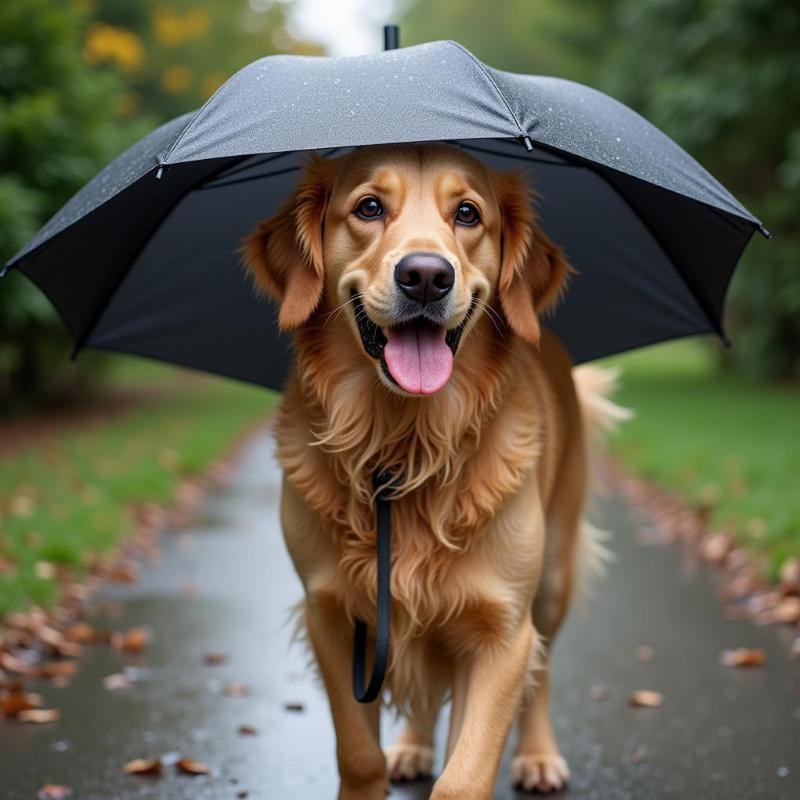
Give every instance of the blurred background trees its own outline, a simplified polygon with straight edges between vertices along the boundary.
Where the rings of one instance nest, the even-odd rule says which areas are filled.
[[[727,327],[736,347],[720,354],[723,365],[762,379],[800,379],[800,5],[794,0],[596,0],[590,4],[579,0],[506,0],[500,3],[470,0],[451,3],[440,0],[413,0],[405,3],[402,28],[405,43],[444,38],[457,39],[487,62],[505,70],[556,75],[587,83],[622,100],[665,131],[724,183],[775,235],[769,243],[756,235],[739,268],[731,288]]]
[[[0,4],[0,265],[9,259],[70,196],[123,149],[159,123],[198,106],[235,70],[261,56],[280,51],[318,53],[320,47],[296,41],[285,28],[290,4],[259,0],[3,0]],[[11,272],[0,285],[0,406],[72,393],[86,386],[104,358],[87,352],[76,362],[69,362],[69,338],[46,298],[23,276]]]

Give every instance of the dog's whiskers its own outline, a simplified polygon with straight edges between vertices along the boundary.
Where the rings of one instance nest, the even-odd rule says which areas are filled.
[[[506,338],[498,323],[502,323],[502,319],[497,311],[490,305],[486,302],[476,298],[476,305],[478,306],[486,312],[488,317],[494,326],[501,338]]]
[[[323,325],[327,325],[331,318],[335,314],[338,316],[347,305],[351,303],[355,303],[357,300],[361,300],[365,295],[362,293],[355,293],[346,301],[336,308],[326,314]]]

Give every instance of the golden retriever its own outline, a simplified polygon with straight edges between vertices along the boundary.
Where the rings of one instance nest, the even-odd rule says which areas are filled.
[[[587,485],[587,447],[575,373],[561,343],[540,326],[540,315],[560,297],[571,269],[561,252],[537,226],[526,179],[514,173],[494,173],[455,145],[425,144],[362,148],[340,158],[312,158],[296,190],[275,216],[259,224],[243,245],[244,263],[257,288],[279,301],[279,327],[294,332],[294,362],[276,422],[278,456],[284,472],[281,515],[287,546],[306,592],[301,616],[328,694],[335,728],[341,800],[383,800],[387,779],[413,779],[430,773],[433,761],[433,728],[444,699],[452,699],[445,768],[433,787],[432,798],[491,798],[502,752],[515,714],[520,728],[512,768],[514,780],[525,789],[557,790],[569,777],[550,724],[546,651],[565,615],[573,587]],[[384,753],[379,742],[379,703],[359,705],[351,690],[353,619],[375,620],[376,552],[372,475],[379,468],[390,471],[393,521],[391,657],[386,686],[390,700],[408,720],[403,734]]]

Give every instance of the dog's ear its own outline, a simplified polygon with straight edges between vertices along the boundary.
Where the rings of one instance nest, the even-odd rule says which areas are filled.
[[[297,329],[307,321],[320,301],[324,286],[324,273],[322,239],[322,226],[330,190],[335,174],[334,162],[315,155],[305,169],[305,173],[296,189],[273,217],[264,221],[245,239],[241,250],[245,267],[258,290],[275,298],[280,304],[278,319],[279,328],[284,331]]]
[[[498,284],[498,296],[507,321],[514,332],[527,341],[537,345],[541,335],[538,315],[556,303],[566,287],[569,274],[573,271],[560,249],[541,230],[537,224],[527,179],[519,173],[509,172],[495,174],[495,186],[501,214],[501,263]]]

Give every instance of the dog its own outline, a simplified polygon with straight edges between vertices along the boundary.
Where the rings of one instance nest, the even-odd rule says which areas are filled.
[[[452,699],[445,767],[433,786],[432,799],[491,798],[502,752],[515,716],[519,730],[511,772],[519,787],[546,792],[561,789],[570,777],[550,722],[547,652],[570,604],[582,552],[599,552],[596,530],[583,521],[588,479],[588,421],[599,429],[621,414],[607,397],[610,387],[584,366],[574,370],[564,346],[541,323],[541,316],[559,300],[573,271],[561,250],[540,229],[525,176],[492,171],[456,145],[426,144],[364,147],[337,158],[312,157],[292,195],[273,217],[258,224],[242,245],[243,263],[257,291],[277,300],[279,328],[294,333],[294,363],[276,419],[277,455],[283,470],[281,520],[288,549],[304,588],[301,619],[328,695],[336,733],[341,800],[383,800],[389,780],[412,780],[432,773],[433,728],[444,700]],[[389,470],[393,525],[391,655],[386,686],[390,703],[406,718],[400,739],[383,751],[379,734],[379,703],[359,705],[351,690],[353,619],[375,620],[376,574],[373,472]]]

